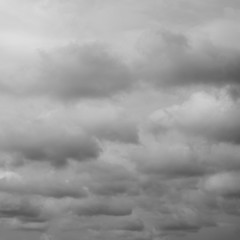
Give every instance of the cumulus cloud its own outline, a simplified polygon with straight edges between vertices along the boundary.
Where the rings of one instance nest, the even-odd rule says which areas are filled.
[[[180,105],[172,106],[166,109],[161,109],[152,114],[151,119],[150,128],[157,131],[161,134],[161,132],[178,130],[184,133],[201,136],[214,142],[225,142],[239,144],[239,138],[237,129],[239,129],[239,106],[233,102],[227,96],[216,96],[202,92],[198,93],[195,93],[184,103]]]
[[[122,216],[114,217],[116,216],[105,216],[101,215],[103,216],[88,217],[84,217],[80,218],[80,222],[74,224],[69,228],[72,229],[79,229],[83,230],[85,229],[89,229],[97,231],[123,231],[138,232],[142,232],[144,229],[144,224],[142,220],[136,216],[132,215]],[[66,228],[67,232],[69,229]]]
[[[206,39],[199,43],[194,41],[195,39],[178,32],[177,33],[166,30],[160,30],[149,34],[152,39],[150,43],[150,49],[152,48],[143,62],[139,66],[140,76],[147,81],[152,83],[156,86],[163,87],[184,87],[204,85],[220,87],[233,84],[239,84],[239,71],[238,66],[240,58],[240,54],[239,49],[230,49],[227,47],[215,45],[210,39]]]
[[[181,0],[167,1],[160,0],[82,1],[48,1],[0,1],[0,67],[0,223],[21,232],[34,231],[43,238],[70,239],[115,239],[144,240],[178,238],[190,233],[192,238],[199,238],[206,228],[214,226],[213,232],[221,230],[222,225],[239,226],[239,173],[240,169],[239,156],[239,115],[239,63],[240,55],[239,0]]]
[[[208,178],[204,184],[204,188],[208,191],[214,192],[219,195],[228,198],[238,198],[240,197],[239,180],[240,182],[239,172],[223,172],[225,173],[220,173],[213,175]]]
[[[3,192],[19,194],[32,195],[38,195],[47,197],[62,198],[67,197],[78,198],[82,198],[87,197],[87,193],[84,189],[84,185],[81,185],[81,180],[84,178],[72,176],[68,173],[54,173],[53,171],[45,169],[36,171],[30,168],[14,172],[15,171],[2,171],[0,175],[0,190]]]
[[[84,129],[72,124],[68,121],[64,121],[52,118],[51,120],[41,120],[41,115],[43,111],[45,116],[48,112],[47,108],[43,107],[44,111],[38,106],[32,111],[27,106],[26,102],[22,105],[15,102],[11,104],[6,112],[3,110],[4,117],[0,118],[2,123],[0,145],[1,151],[19,160],[46,161],[51,163],[54,165],[65,165],[69,159],[73,159],[77,161],[83,161],[95,159],[100,155],[101,150],[96,138],[92,135],[85,132]],[[23,107],[22,110],[15,112],[18,107]],[[55,124],[57,120],[60,124]]]
[[[10,133],[2,139],[1,144],[3,152],[4,151],[18,154],[18,156],[28,160],[39,161],[48,161],[56,165],[60,165],[65,164],[68,159],[73,159],[79,161],[84,161],[90,159],[96,158],[98,156],[100,148],[94,139],[84,134],[79,135],[73,134],[69,134],[65,132],[50,132],[46,129],[39,130],[34,129],[31,133],[27,133],[24,131]]]
[[[187,145],[171,146],[166,146],[159,144],[159,145],[143,147],[136,150],[132,155],[132,159],[141,172],[148,174],[158,175],[158,176],[174,178],[183,177],[191,177],[204,175],[206,170],[202,163],[198,161],[197,157]]]
[[[75,128],[82,128],[86,132],[92,135],[101,140],[116,141],[116,142],[137,144],[139,140],[138,134],[139,130],[138,127],[138,123],[133,117],[129,116],[127,111],[123,108],[117,104],[111,103],[83,103],[69,109],[61,108],[55,111],[50,112],[44,116],[39,118],[44,122],[49,122],[58,121],[64,124],[68,124]]]
[[[86,201],[81,203],[76,207],[75,211],[77,215],[82,216],[96,216],[100,215],[113,216],[122,216],[131,215],[132,211],[132,206],[131,202],[127,201],[124,199],[119,198],[113,199],[103,198],[99,198],[97,199],[89,199]]]
[[[39,202],[31,200],[25,197],[10,195],[5,195],[1,194],[0,205],[1,210],[0,211],[1,218],[7,218],[11,219],[13,218],[17,218],[23,221],[30,222],[40,222],[45,220],[41,218],[41,207],[39,203]]]
[[[97,44],[90,44],[79,46],[76,44],[71,44],[71,45],[54,50],[51,52],[44,52],[40,54],[39,75],[37,82],[28,88],[34,94],[45,94],[64,101],[86,98],[99,98],[110,97],[116,94],[129,89],[135,83],[130,68],[122,61],[109,53],[105,47]]]

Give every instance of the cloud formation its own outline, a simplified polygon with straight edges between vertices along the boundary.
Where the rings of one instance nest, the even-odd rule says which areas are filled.
[[[155,131],[164,133],[166,131],[178,130],[187,134],[197,135],[209,139],[210,141],[217,142],[233,143],[238,144],[239,142],[239,138],[237,129],[239,128],[239,106],[226,96],[215,96],[211,94],[207,94],[203,92],[195,93],[184,103],[180,105],[172,106],[166,109],[161,109],[157,111],[151,116],[152,122],[150,127]]]
[[[240,123],[239,99],[240,25],[240,5],[238,0],[168,0],[124,0],[120,1],[98,0],[63,1],[27,0],[9,0],[0,2],[0,192],[0,226],[6,227],[10,232],[15,230],[24,235],[24,239],[28,239],[27,231],[44,239],[99,239],[124,239],[133,240],[180,239],[188,235],[197,240],[208,227],[213,229],[205,234],[211,239],[211,232],[226,232],[224,226],[239,227],[240,167],[239,133]]]
[[[152,47],[145,60],[139,67],[140,75],[143,74],[143,78],[157,86],[162,87],[186,87],[198,85],[216,86],[219,87],[234,84],[239,84],[239,75],[240,75],[238,67],[240,58],[240,53],[238,49],[230,49],[227,47],[215,45],[210,39],[205,39],[198,43],[194,38],[194,32],[192,38],[181,33],[177,33],[166,30],[160,30],[149,34],[151,36],[146,38],[152,39],[149,45]]]
[[[133,84],[133,77],[129,68],[122,62],[115,57],[110,55],[110,54],[103,46],[95,44],[91,44],[83,46],[79,46],[75,44],[70,45],[56,50],[51,53],[41,53],[40,72],[39,80],[34,87],[33,85],[33,91],[42,94],[46,94],[59,99],[68,100],[83,98],[87,98],[110,97],[115,94],[129,89]]]

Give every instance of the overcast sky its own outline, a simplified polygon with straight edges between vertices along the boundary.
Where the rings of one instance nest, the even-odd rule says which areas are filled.
[[[0,235],[1,240],[149,240],[201,240],[205,239],[238,240],[240,235],[240,17],[240,0],[235,0],[0,0]]]

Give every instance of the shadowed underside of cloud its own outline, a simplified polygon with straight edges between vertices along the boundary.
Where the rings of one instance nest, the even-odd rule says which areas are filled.
[[[155,112],[151,117],[150,130],[158,132],[163,135],[167,131],[178,131],[195,136],[200,136],[216,143],[222,142],[239,144],[240,140],[239,130],[239,121],[240,117],[239,112],[239,104],[236,104],[226,97],[219,97],[201,92],[192,95],[186,102],[181,105],[173,106],[167,109],[161,109]]]
[[[93,44],[81,46],[73,44],[61,48],[49,53],[42,53],[39,70],[39,78],[37,81],[29,90],[33,94],[45,94],[64,101],[73,100],[84,98],[106,98],[130,89],[134,84],[134,79],[130,69],[126,64],[116,57],[112,56],[105,47],[97,44]]]
[[[44,126],[39,128],[37,126],[33,129],[28,129],[12,131],[10,130],[6,135],[1,137],[0,144],[0,148],[4,151],[8,153],[12,153],[17,154],[18,158],[22,158],[27,160],[40,161],[48,161],[55,165],[65,165],[68,159],[73,159],[77,161],[85,161],[90,159],[94,159],[98,157],[100,150],[98,144],[94,138],[83,133],[78,134],[72,133],[62,129],[51,129],[51,131]]]
[[[76,198],[82,198],[87,197],[87,193],[84,187],[81,183],[81,178],[77,179],[77,177],[73,178],[74,177],[68,174],[64,176],[64,175],[58,176],[60,175],[49,172],[48,173],[40,171],[36,172],[30,169],[30,171],[15,173],[17,172],[2,172],[0,175],[0,189],[2,192],[19,194],[22,195],[37,195],[46,197],[61,198],[69,197]]]
[[[215,175],[211,176],[206,180],[204,184],[204,188],[208,191],[214,192],[219,195],[225,198],[229,198],[238,199],[240,198],[240,177],[239,172],[227,172],[223,173],[219,173]]]
[[[217,46],[208,39],[205,40],[201,43],[195,43],[193,40],[181,33],[176,33],[166,30],[162,31],[160,30],[150,34],[147,38],[150,43],[150,50],[142,64],[140,64],[139,73],[141,78],[160,87],[185,87],[197,85],[217,86],[218,87],[225,86],[231,84],[239,84],[240,74],[239,68],[240,58],[240,51],[235,49],[226,48]]]
[[[183,145],[175,146],[165,146],[160,144],[156,146],[145,147],[141,148],[132,153],[132,159],[136,165],[140,172],[144,173],[148,175],[156,175],[169,178],[182,178],[203,176],[207,171],[206,167],[196,158],[198,158],[188,147]]]
[[[17,218],[21,220],[21,221],[32,222],[39,222],[44,221],[46,220],[41,218],[41,207],[39,203],[32,201],[25,197],[10,195],[2,195],[1,193],[0,206],[0,212],[1,218],[10,218],[8,219]]]
[[[97,199],[90,199],[76,207],[75,212],[76,210],[77,215],[82,216],[96,216],[100,215],[113,216],[122,216],[131,215],[132,211],[132,204],[124,199],[114,199],[101,198]]]

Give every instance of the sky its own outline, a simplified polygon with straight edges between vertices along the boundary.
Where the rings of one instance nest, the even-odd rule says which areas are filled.
[[[234,0],[21,0],[0,0],[0,240],[182,240],[223,239],[238,240],[240,235],[240,25],[240,0]]]

